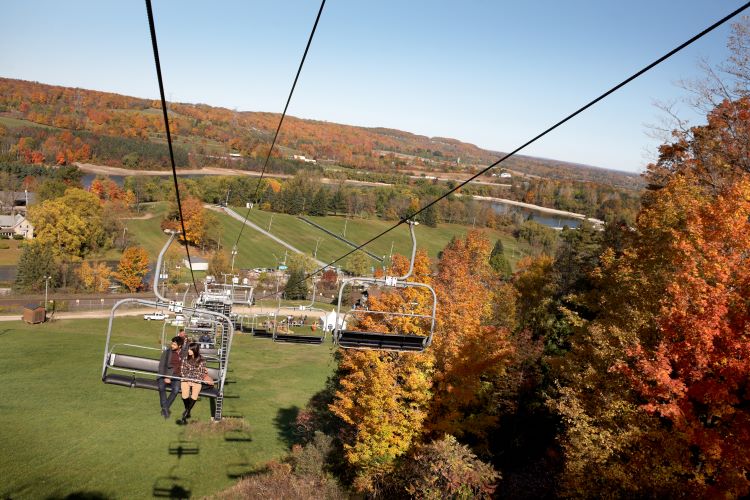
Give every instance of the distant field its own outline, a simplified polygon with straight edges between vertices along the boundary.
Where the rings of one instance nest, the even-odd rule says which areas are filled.
[[[0,124],[10,127],[21,127],[25,126],[30,127],[39,127],[49,129],[57,129],[57,127],[50,126],[48,125],[40,124],[26,120],[18,119],[7,117],[0,116]]]
[[[107,320],[62,320],[33,327],[19,322],[4,323],[0,331],[0,398],[2,409],[0,468],[3,478],[0,482],[0,498],[145,498],[167,496],[181,488],[195,499],[218,492],[269,460],[284,455],[289,448],[290,424],[312,395],[322,388],[335,367],[330,346],[278,345],[267,340],[238,335],[232,347],[224,415],[244,418],[250,431],[193,434],[190,427],[175,426],[176,416],[166,421],[160,416],[157,392],[104,385],[100,376]],[[135,318],[115,322],[126,335],[114,340],[155,347],[161,329],[159,323]],[[210,416],[208,401],[200,400],[193,412],[195,419],[207,425]],[[172,409],[175,415],[182,405],[178,397]]]
[[[6,249],[0,248],[0,265],[16,265],[20,256],[21,251],[19,247],[21,241],[15,240],[0,240],[0,246],[4,243],[10,247]]]

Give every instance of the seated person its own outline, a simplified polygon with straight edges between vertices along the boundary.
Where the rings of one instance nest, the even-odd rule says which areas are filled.
[[[205,332],[200,336],[199,340],[199,344],[209,344],[213,343],[212,337],[206,332]]]

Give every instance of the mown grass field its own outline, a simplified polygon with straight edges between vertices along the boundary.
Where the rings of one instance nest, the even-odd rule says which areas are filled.
[[[199,427],[209,427],[209,401],[200,400],[192,413],[198,423],[180,427],[174,423],[181,405],[179,398],[173,407],[173,417],[165,421],[159,414],[158,392],[105,385],[100,379],[107,320],[85,320],[64,320],[33,326],[14,321],[0,325],[0,403],[0,441],[4,446],[0,458],[0,497],[5,498],[64,498],[70,495],[87,498],[145,498],[186,492],[193,497],[201,497],[226,489],[241,475],[250,472],[269,460],[283,456],[289,448],[290,423],[312,395],[322,389],[335,364],[330,346],[281,345],[247,336],[236,336],[232,350],[224,410],[225,416],[245,418],[249,431],[195,431]],[[116,320],[119,341],[158,347],[161,325],[135,317]]]
[[[247,218],[267,230],[270,222],[270,232],[310,255],[314,252],[317,240],[320,239],[317,253],[319,260],[330,262],[351,250],[352,247],[291,215],[252,210]],[[394,222],[375,219],[346,219],[342,216],[310,217],[306,217],[336,234],[343,235],[346,223],[346,239],[354,243],[361,244],[392,226]],[[427,251],[430,258],[436,260],[439,252],[443,250],[453,237],[464,237],[471,227],[453,224],[440,224],[435,229],[422,225],[417,226],[415,231],[418,247]],[[403,225],[365,247],[376,255],[389,257],[393,243],[393,252],[410,256],[411,240],[407,226]],[[516,239],[511,236],[492,229],[481,229],[492,244],[498,239],[502,239],[507,257],[512,265],[525,254],[519,249]],[[244,216],[248,210],[243,208],[234,208],[237,212]],[[242,235],[243,240],[251,229],[246,228]]]

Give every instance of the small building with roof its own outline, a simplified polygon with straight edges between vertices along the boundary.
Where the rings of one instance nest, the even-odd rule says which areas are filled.
[[[11,237],[18,235],[23,236],[24,239],[33,239],[34,233],[34,226],[28,221],[24,215],[18,214],[13,215],[0,215],[0,235]]]
[[[188,269],[192,269],[194,271],[208,271],[209,261],[206,259],[196,256],[191,256],[189,262],[187,258],[183,258],[183,263]]]

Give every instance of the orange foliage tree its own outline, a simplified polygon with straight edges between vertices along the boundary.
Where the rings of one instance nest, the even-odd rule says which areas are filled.
[[[188,196],[181,202],[183,219],[186,235],[180,235],[180,239],[194,245],[200,245],[206,238],[205,210],[200,199],[194,196]],[[172,203],[171,208],[166,218],[160,226],[164,229],[170,229],[181,233],[182,229],[179,218],[179,211],[176,203]]]
[[[118,266],[117,270],[113,275],[116,279],[132,293],[140,290],[144,288],[143,278],[147,275],[149,260],[145,249],[141,247],[129,247],[124,251]]]
[[[433,346],[435,361],[432,407],[428,427],[433,433],[446,433],[461,437],[467,434],[483,440],[496,421],[492,399],[494,384],[503,373],[512,353],[508,338],[509,330],[495,325],[492,301],[498,280],[489,263],[491,249],[489,241],[478,231],[472,231],[463,239],[454,239],[444,250],[438,268],[435,287],[438,298],[437,327]]]
[[[683,220],[680,229],[674,231],[670,243],[674,269],[668,282],[657,319],[660,335],[656,345],[641,340],[632,351],[634,367],[626,370],[638,391],[646,401],[644,409],[670,421],[700,456],[701,467],[693,471],[695,479],[708,486],[707,493],[712,496],[730,492],[734,497],[748,493],[750,482],[744,471],[750,470],[750,412],[747,408],[750,398],[747,386],[750,379],[750,221],[750,175],[745,177],[718,197],[690,197],[682,203]],[[690,180],[680,176],[666,189],[679,193]],[[644,223],[653,223],[658,205],[646,211],[642,217]]]

